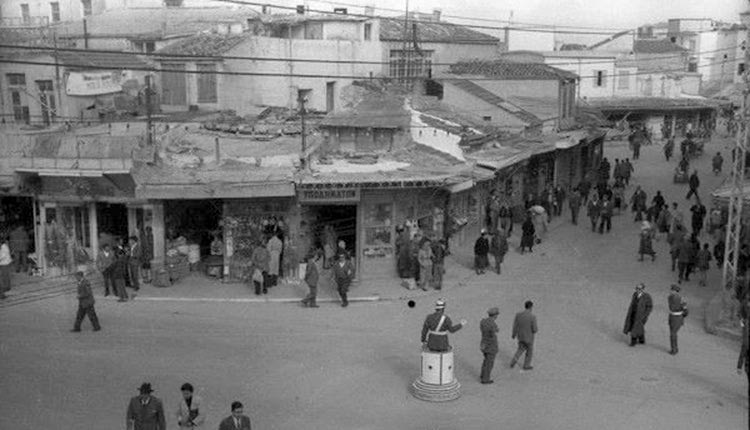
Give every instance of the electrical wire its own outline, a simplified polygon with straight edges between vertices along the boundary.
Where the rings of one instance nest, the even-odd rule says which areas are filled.
[[[390,65],[392,61],[343,60],[311,59],[268,57],[214,55],[182,54],[158,53],[154,52],[148,53],[139,53],[101,49],[63,48],[58,47],[13,45],[0,43],[0,49],[5,49],[29,51],[85,53],[94,53],[162,58],[193,59],[222,61],[227,60],[241,60],[256,61],[306,63],[336,64]],[[742,45],[735,45],[730,47],[698,52],[691,55],[698,56],[713,53],[736,50]],[[557,64],[573,64],[577,65],[604,64],[611,63],[611,60],[592,60],[588,61],[572,61],[568,63],[554,63]],[[649,61],[677,58],[684,57],[687,53],[679,53],[649,57]],[[438,62],[431,62],[430,66],[451,66],[461,62],[442,63]],[[638,61],[632,58],[625,61]],[[547,64],[553,67],[555,64]],[[618,55],[612,54],[613,58]]]
[[[501,31],[508,30],[526,32],[556,34],[606,35],[610,37],[614,33],[619,33],[634,34],[636,30],[608,31],[587,31],[565,30],[552,30],[538,29],[526,27],[502,26],[493,26],[470,24],[457,24],[445,22],[440,22],[439,25],[454,26],[468,28]],[[296,11],[298,7],[241,0],[216,0],[221,2],[241,5],[261,7],[271,7],[277,9]],[[396,21],[400,23],[404,22],[404,17],[392,17],[380,15],[372,15],[347,13],[347,16],[368,19],[376,19]],[[335,12],[327,10],[306,8],[305,11],[319,13],[329,15],[336,15]],[[717,30],[703,30],[692,33],[706,33],[715,31]],[[537,26],[542,27],[549,26],[549,24],[538,24]]]
[[[372,79],[383,80],[407,80],[411,81],[428,79],[426,77],[420,76],[394,77],[381,76],[355,75],[307,74],[285,73],[255,72],[191,70],[179,70],[166,68],[148,67],[104,67],[88,64],[65,63],[65,67],[93,70],[125,70],[150,72],[207,75],[246,76],[292,78],[328,79],[341,79],[364,80]],[[60,66],[53,61],[35,61],[12,59],[0,59],[0,64],[18,64],[52,66]],[[462,81],[468,79],[474,81],[496,81],[502,79],[495,77],[465,78],[461,77],[440,76],[431,79],[442,81]],[[631,73],[630,76],[649,75],[664,73],[685,72],[684,68],[675,68],[656,71],[644,71]],[[695,66],[698,68],[709,67],[713,65],[738,63],[744,60],[738,58],[730,61],[724,60],[712,62]],[[578,80],[591,79],[602,79],[597,74],[588,76],[578,76]]]

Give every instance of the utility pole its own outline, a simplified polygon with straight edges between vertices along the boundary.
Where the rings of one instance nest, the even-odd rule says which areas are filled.
[[[748,135],[750,115],[748,111],[748,95],[750,91],[750,75],[746,69],[743,76],[745,83],[741,105],[741,125],[737,128],[731,177],[731,190],[729,198],[727,228],[725,246],[725,259],[723,269],[722,314],[720,320],[733,326],[737,325],[737,312],[738,305],[735,293],[739,287],[738,282],[745,282],[737,278],[738,268],[738,261],[742,223],[743,190],[744,186]],[[750,11],[740,14],[743,25],[750,25]],[[750,64],[750,49],[745,49],[745,64]],[[748,32],[748,43],[750,43],[750,32]]]
[[[152,118],[151,88],[151,75],[147,74],[145,77],[146,84],[145,99],[146,104],[147,126],[147,145],[150,149],[153,145]]]
[[[306,97],[303,95],[299,95],[299,100],[301,124],[301,150],[300,159],[301,169],[305,171],[308,167],[307,158],[306,126],[305,119],[306,110],[305,109]]]

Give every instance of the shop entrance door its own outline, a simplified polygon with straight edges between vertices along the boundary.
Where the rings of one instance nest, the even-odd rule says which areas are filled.
[[[346,250],[352,258],[352,263],[357,264],[357,205],[314,205],[309,207],[308,215],[313,228],[314,248],[323,250],[325,258],[324,267],[330,267],[336,255],[339,241],[344,241]]]
[[[106,244],[114,247],[128,239],[128,220],[127,207],[123,204],[118,204],[102,202],[97,202],[96,208],[99,238],[98,246],[102,247]]]

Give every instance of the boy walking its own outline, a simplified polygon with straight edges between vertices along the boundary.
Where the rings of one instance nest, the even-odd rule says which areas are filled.
[[[84,272],[78,271],[75,275],[77,283],[77,292],[79,304],[75,322],[73,332],[81,332],[81,323],[87,314],[93,326],[93,331],[97,331],[101,330],[97,316],[94,307],[95,302],[89,281],[85,277]]]

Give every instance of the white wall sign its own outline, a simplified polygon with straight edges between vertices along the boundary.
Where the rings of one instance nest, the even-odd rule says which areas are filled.
[[[121,72],[117,71],[113,72],[72,72],[68,77],[66,87],[66,94],[72,96],[88,96],[108,94],[114,93],[122,91],[121,82]]]

